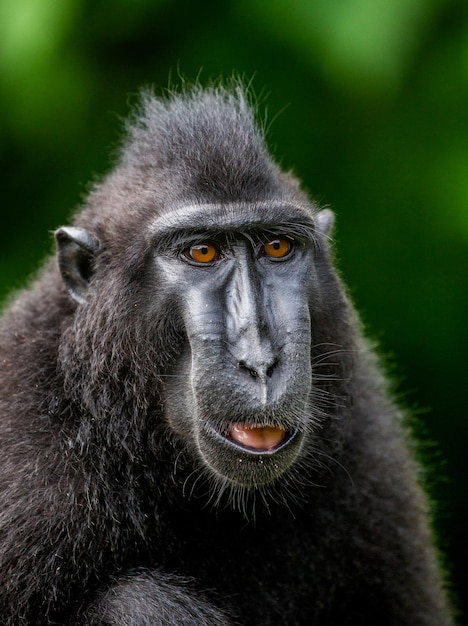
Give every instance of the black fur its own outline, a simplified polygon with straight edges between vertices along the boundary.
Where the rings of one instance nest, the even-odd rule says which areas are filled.
[[[0,617],[5,626],[62,624],[132,626],[177,624],[266,626],[301,625],[444,626],[452,623],[429,525],[428,507],[405,422],[392,400],[331,261],[327,231],[330,214],[317,212],[292,176],[281,172],[269,157],[242,89],[197,89],[162,100],[147,93],[131,122],[116,168],[93,189],[71,228],[59,231],[63,280],[55,257],[49,261],[37,279],[6,308],[0,326]],[[157,265],[179,241],[177,216],[185,206],[201,206],[205,226],[223,231],[225,220],[248,219],[246,239],[254,241],[263,224],[276,224],[278,207],[297,207],[305,222],[286,226],[310,235],[313,264],[307,289],[310,339],[299,346],[302,330],[297,328],[291,343],[306,355],[312,372],[301,377],[292,364],[296,394],[308,394],[307,408],[301,409],[302,442],[296,453],[261,473],[255,460],[243,471],[229,460],[220,474],[194,439],[197,425],[186,419],[190,360],[186,310]],[[226,408],[248,419],[232,375],[221,370],[218,359],[200,383],[205,402],[221,420]],[[270,406],[269,420],[290,426],[288,411]],[[166,243],[154,242],[154,222],[166,224]],[[68,257],[76,260],[75,272],[67,275]],[[259,422],[268,414],[256,412],[251,420]],[[293,414],[301,412],[288,397]],[[220,384],[232,393],[218,393]]]

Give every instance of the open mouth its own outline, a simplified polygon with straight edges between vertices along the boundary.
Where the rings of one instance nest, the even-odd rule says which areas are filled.
[[[266,455],[271,455],[288,445],[297,433],[289,432],[282,427],[270,425],[259,425],[240,423],[231,423],[226,432],[220,433],[225,442],[240,450],[253,454]]]
[[[286,432],[283,428],[275,426],[259,426],[235,423],[230,426],[228,438],[241,447],[250,449],[254,451],[270,452],[282,444],[286,437]]]
[[[224,425],[221,429],[205,422],[198,440],[201,454],[210,468],[233,483],[251,488],[256,488],[273,482],[294,463],[301,449],[304,438],[304,434],[299,426],[294,430],[271,423],[256,424],[249,422],[233,422]]]

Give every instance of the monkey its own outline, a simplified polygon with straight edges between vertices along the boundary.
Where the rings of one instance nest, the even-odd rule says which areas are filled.
[[[367,338],[334,263],[333,212],[312,202],[295,175],[280,168],[268,152],[265,134],[248,90],[237,84],[187,87],[159,97],[148,88],[128,120],[113,169],[94,185],[69,224],[55,230],[56,250],[30,284],[7,303],[0,322],[0,611],[4,626],[34,625],[105,626],[313,626],[444,626],[454,623],[445,576],[431,528],[430,509],[405,412],[395,402],[375,349]]]

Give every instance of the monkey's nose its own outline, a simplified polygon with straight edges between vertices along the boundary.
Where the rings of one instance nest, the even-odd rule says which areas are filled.
[[[238,369],[247,371],[252,378],[259,378],[264,381],[267,377],[270,378],[273,374],[274,369],[277,367],[279,362],[277,358],[269,362],[261,362],[255,363],[253,360],[249,361],[245,359],[238,361],[237,365]]]

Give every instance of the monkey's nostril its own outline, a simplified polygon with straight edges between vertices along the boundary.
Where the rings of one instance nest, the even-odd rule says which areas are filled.
[[[267,368],[266,373],[268,378],[269,377],[270,378],[273,374],[274,369],[276,368],[278,364],[278,360],[276,360]]]
[[[248,365],[244,360],[242,360],[237,362],[237,367],[240,369],[246,370],[253,378],[258,378],[259,374],[256,368]]]

